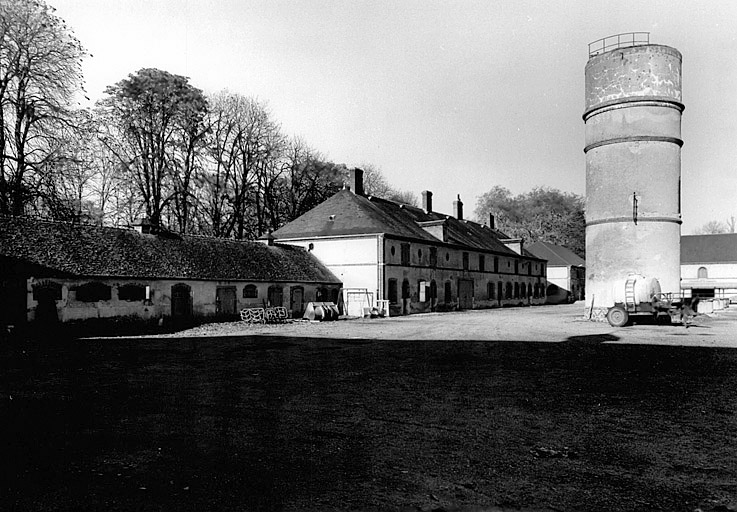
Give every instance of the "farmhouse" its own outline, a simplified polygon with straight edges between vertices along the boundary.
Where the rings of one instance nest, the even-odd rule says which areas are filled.
[[[566,247],[546,242],[539,241],[530,245],[528,249],[530,253],[539,258],[547,260],[547,304],[557,304],[577,301],[584,299],[585,279],[585,260]]]
[[[0,222],[0,315],[0,324],[16,325],[31,321],[50,322],[122,317],[153,321],[169,318],[176,319],[232,317],[243,307],[285,306],[296,316],[301,316],[306,302],[336,300],[341,286],[340,281],[310,253],[295,246],[181,235],[155,230],[143,223],[135,230],[52,222],[28,218],[2,218]]]
[[[737,234],[687,235],[681,236],[681,288],[687,295],[711,298],[732,298],[737,299]]]
[[[352,169],[350,185],[303,215],[271,234],[278,242],[303,247],[333,272],[344,285],[346,306],[351,307],[350,292],[367,297],[371,306],[385,300],[392,315],[455,309],[541,304],[545,302],[546,262],[524,250],[521,239],[511,239],[494,227],[492,218],[487,226],[464,219],[461,198],[454,202],[454,212],[452,216],[433,211],[432,192],[423,191],[423,204],[421,208],[363,194],[363,170]]]

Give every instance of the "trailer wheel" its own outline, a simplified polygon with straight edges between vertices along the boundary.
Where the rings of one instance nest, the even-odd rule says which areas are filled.
[[[614,327],[623,327],[628,323],[629,319],[629,315],[627,311],[623,308],[619,306],[614,306],[608,310],[606,317],[610,325]]]

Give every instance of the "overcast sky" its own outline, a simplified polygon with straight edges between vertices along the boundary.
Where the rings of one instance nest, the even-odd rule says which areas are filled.
[[[619,32],[650,31],[650,42],[676,47],[683,55],[683,95],[684,101],[682,162],[684,235],[711,220],[725,220],[737,210],[737,1],[619,1],[579,0],[526,2],[520,0],[484,1],[233,0],[48,0],[92,55],[83,67],[91,99],[99,99],[105,87],[144,67],[154,67],[189,77],[192,84],[210,94],[226,88],[265,101],[286,134],[300,136],[331,160],[351,167],[371,163],[380,168],[394,187],[415,192],[433,191],[435,210],[449,212],[458,193],[470,217],[481,194],[498,184],[520,194],[541,185],[584,195],[585,189],[584,125],[584,74],[589,42]]]

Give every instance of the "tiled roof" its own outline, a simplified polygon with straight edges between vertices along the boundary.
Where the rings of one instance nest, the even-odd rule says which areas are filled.
[[[585,260],[580,257],[566,247],[546,242],[538,241],[527,247],[528,251],[535,256],[548,261],[548,266],[585,266]]]
[[[737,233],[731,233],[727,234],[693,235],[686,235],[681,237],[681,263],[696,263],[737,262]]]
[[[18,260],[59,273],[80,276],[225,280],[281,281],[335,283],[341,282],[333,274],[304,249],[286,245],[267,246],[263,243],[190,236],[141,234],[133,230],[42,221],[36,219],[0,217],[0,256]]]
[[[471,221],[461,221],[451,216],[436,212],[426,212],[421,208],[375,197],[364,197],[347,190],[342,190],[308,212],[274,232],[273,236],[278,240],[301,239],[315,237],[367,234],[381,234],[431,242],[443,241],[447,243],[475,249],[486,250],[504,254],[517,254],[498,240],[507,236],[501,232]],[[446,240],[440,240],[421,227],[420,223],[431,222],[443,224],[446,235]]]

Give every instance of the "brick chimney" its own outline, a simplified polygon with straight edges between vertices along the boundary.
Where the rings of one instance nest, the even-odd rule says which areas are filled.
[[[422,206],[424,211],[428,213],[432,212],[432,197],[433,195],[431,191],[426,190],[422,192]]]
[[[453,201],[453,207],[454,217],[458,219],[459,220],[463,220],[463,204],[460,198],[460,195],[458,195],[457,200]]]
[[[489,213],[489,228],[494,229],[495,229],[495,216],[491,213]]]
[[[364,171],[358,168],[350,169],[350,187],[356,195],[360,195],[363,196],[364,194],[363,177]]]

